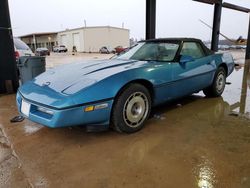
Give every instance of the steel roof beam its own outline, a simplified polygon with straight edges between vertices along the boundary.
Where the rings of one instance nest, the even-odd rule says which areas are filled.
[[[212,34],[211,49],[213,51],[218,51],[219,40],[220,32],[221,15],[222,11],[222,0],[219,0],[216,4],[215,2],[214,9],[213,26]]]
[[[155,37],[156,20],[156,0],[146,0],[146,39],[154,39]]]
[[[248,32],[247,45],[245,57],[245,59],[249,60],[250,58],[250,17],[249,19]]]
[[[224,2],[222,5],[225,9],[226,8],[234,10],[243,12],[248,13],[250,12],[250,9],[243,7],[239,6],[229,3]]]
[[[1,0],[0,3],[0,40],[1,38],[0,47],[0,93],[10,93],[17,90],[18,86],[18,82],[17,71],[16,61],[14,52],[14,48],[12,32],[11,25],[10,15],[9,11],[8,0]]]
[[[222,0],[192,0],[194,1],[207,4],[214,5],[214,13],[213,28],[212,35],[211,50],[216,51],[218,51],[219,38],[220,30],[220,25],[221,17],[222,7],[246,13],[250,13],[250,9],[243,7],[239,6],[229,3],[223,2],[222,4]],[[249,59],[250,57],[250,39],[248,36],[247,50],[247,54],[249,54],[249,57],[245,57]],[[250,28],[249,29],[250,31]]]
[[[204,3],[208,4],[213,5],[217,3],[217,4],[220,3],[222,3],[222,6],[224,8],[226,8],[234,10],[243,12],[248,13],[250,12],[250,9],[240,6],[225,2],[220,2],[220,0],[192,0],[194,1],[202,3]]]
[[[216,3],[220,3],[220,1],[218,0],[192,0],[194,1],[202,3],[204,3],[212,5]]]

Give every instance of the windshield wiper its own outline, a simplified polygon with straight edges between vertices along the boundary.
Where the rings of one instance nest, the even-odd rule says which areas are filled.
[[[139,61],[156,61],[158,60],[152,59],[136,59]]]

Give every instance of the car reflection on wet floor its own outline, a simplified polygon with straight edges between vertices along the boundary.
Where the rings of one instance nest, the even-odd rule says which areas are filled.
[[[236,73],[229,79],[235,82],[235,81],[240,83],[238,84],[234,84],[234,86],[228,89],[228,90],[223,98],[231,102],[232,101],[236,99],[237,103],[236,101],[235,103],[230,105],[231,111],[238,113],[238,115],[239,115],[250,118],[248,115],[249,115],[250,109],[249,99],[250,93],[249,95],[250,85],[250,61],[248,60],[247,60],[244,65],[241,66],[236,68]],[[228,95],[230,91],[234,90],[238,90],[238,94],[236,96],[232,95],[234,94]],[[238,102],[237,100],[238,98]]]
[[[244,188],[250,188],[250,84],[249,64],[234,72],[227,80],[231,84],[227,85],[222,97],[216,98],[205,98],[203,94],[199,93],[158,107],[153,110],[151,117],[147,122],[145,128],[139,132],[131,135],[121,134],[111,131],[100,133],[85,133],[82,127],[55,129],[50,129],[27,120],[16,124],[12,124],[8,121],[17,113],[15,105],[15,95],[0,96],[0,126],[3,131],[0,135],[0,142],[8,144],[0,144],[0,162],[1,168],[0,187],[23,187],[27,186],[40,187],[191,187],[209,188],[224,187],[233,188],[237,187]]]

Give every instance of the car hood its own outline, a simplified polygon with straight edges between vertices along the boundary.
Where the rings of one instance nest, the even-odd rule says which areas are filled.
[[[128,60],[117,60],[113,59],[109,60],[87,61],[64,65],[47,71],[34,79],[33,82],[36,86],[46,87],[53,91],[62,93],[63,94],[69,95],[73,94],[90,86],[114,74],[124,71],[144,66],[148,64],[148,63],[144,61]]]

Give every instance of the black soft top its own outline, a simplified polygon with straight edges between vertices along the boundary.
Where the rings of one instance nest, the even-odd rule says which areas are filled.
[[[140,42],[171,42],[169,41],[174,42],[203,42],[199,39],[193,38],[157,38],[159,39],[154,39],[144,40]]]

